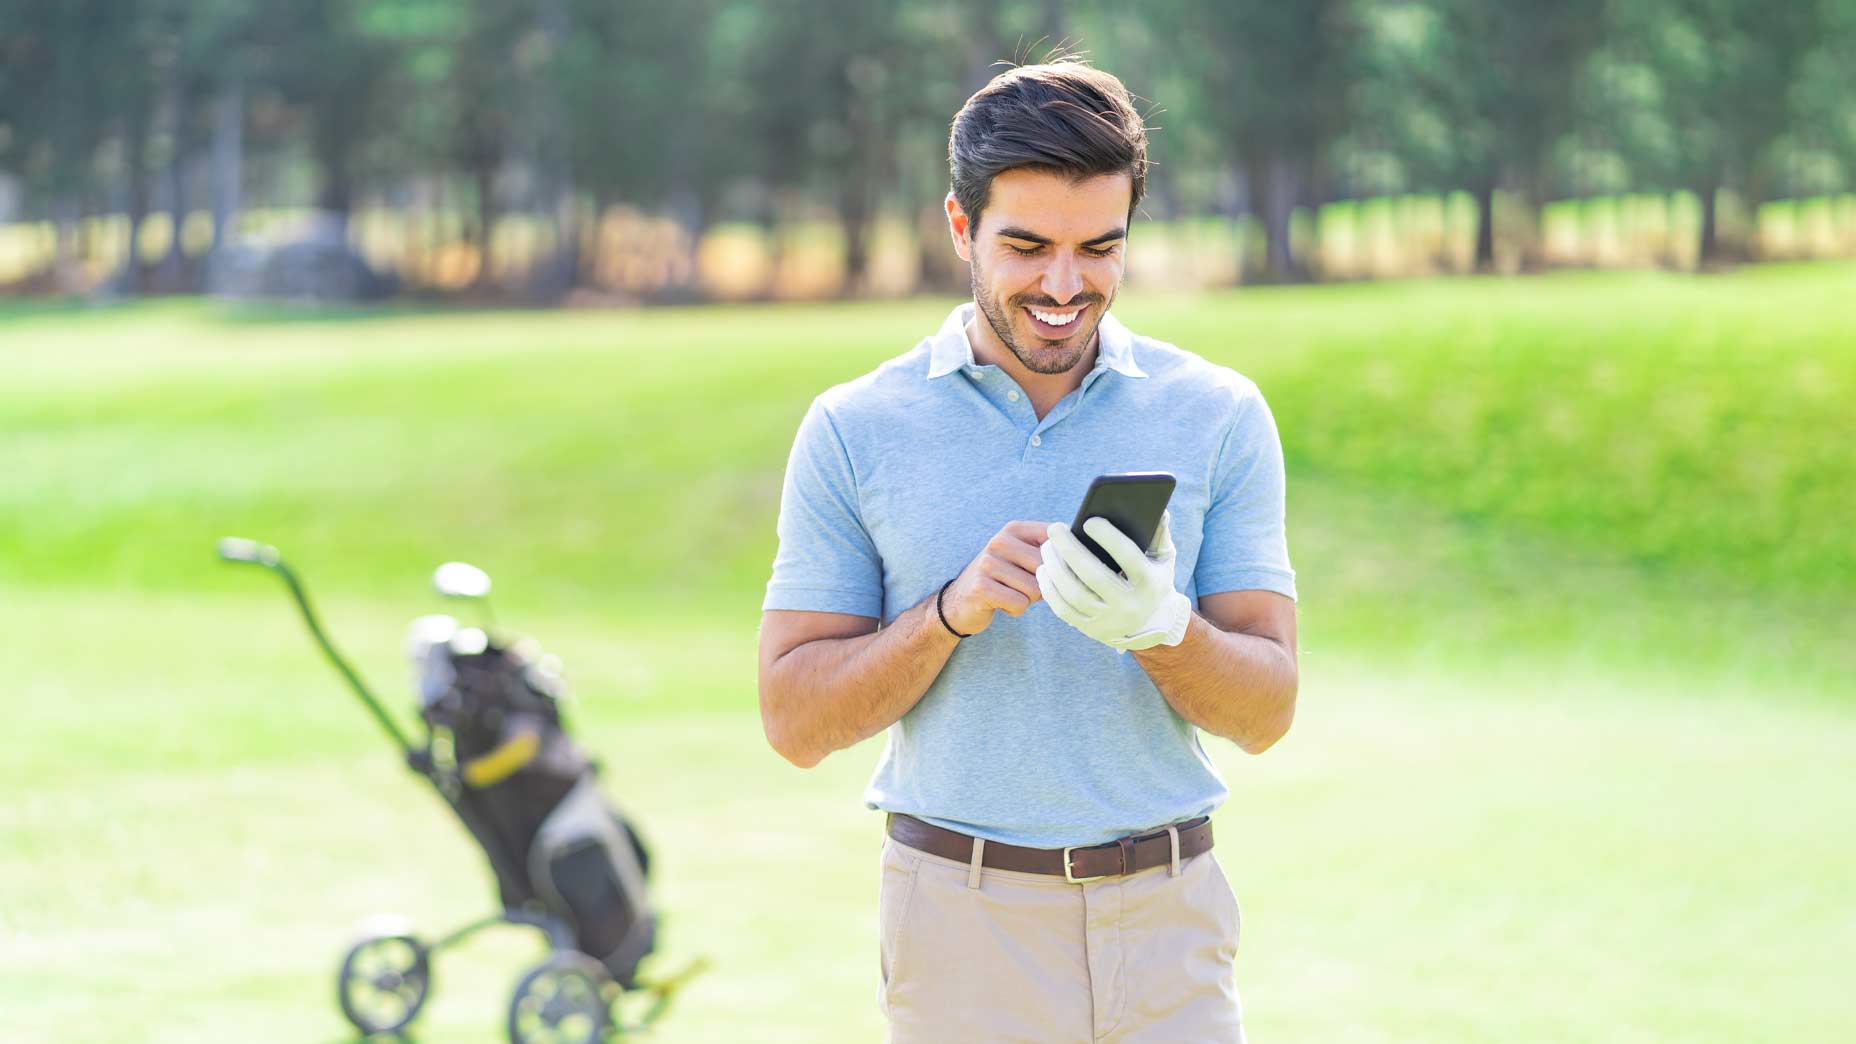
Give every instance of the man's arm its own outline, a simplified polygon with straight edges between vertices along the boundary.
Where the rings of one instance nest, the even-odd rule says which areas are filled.
[[[879,631],[875,618],[805,611],[765,611],[760,640],[760,704],[766,737],[777,752],[801,768],[811,768],[832,751],[853,745],[885,729],[914,706],[939,673],[958,641],[938,620],[932,596]]]
[[[1132,653],[1176,713],[1201,729],[1229,739],[1251,754],[1260,754],[1287,733],[1293,719],[1299,676],[1295,640],[1296,629],[1295,602],[1271,591],[1233,591],[1204,596],[1189,623],[1185,639],[1176,646],[1159,645]]]
[[[942,623],[932,594],[880,630],[874,617],[795,610],[765,610],[760,638],[759,695],[765,733],[775,750],[799,767],[811,768],[833,751],[850,746],[887,728],[911,709],[939,675],[959,641]],[[999,611],[1018,618],[1041,597],[1033,574],[1046,524],[1014,521],[995,534],[978,556],[948,586],[942,606],[950,625],[968,637],[986,631]]]

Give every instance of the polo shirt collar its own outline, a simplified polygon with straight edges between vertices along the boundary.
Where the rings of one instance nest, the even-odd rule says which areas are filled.
[[[964,329],[976,312],[976,303],[968,302],[955,307],[930,343],[928,379],[932,380],[977,364]],[[1144,378],[1148,375],[1137,366],[1134,355],[1133,334],[1110,313],[1104,316],[1098,328],[1098,369],[1106,368],[1132,378]]]

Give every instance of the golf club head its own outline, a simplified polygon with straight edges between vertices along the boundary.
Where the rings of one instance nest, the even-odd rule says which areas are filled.
[[[264,565],[274,565],[280,560],[276,548],[249,539],[228,537],[220,540],[217,547],[218,554],[223,560]]]
[[[454,561],[441,564],[433,573],[433,584],[436,591],[444,597],[462,599],[484,599],[491,591],[491,580],[484,571],[467,563]]]

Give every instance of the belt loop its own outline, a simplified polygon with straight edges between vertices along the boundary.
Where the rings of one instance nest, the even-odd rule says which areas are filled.
[[[967,885],[968,889],[977,889],[980,884],[984,848],[986,843],[984,838],[974,838],[972,848]]]
[[[1177,878],[1181,875],[1180,860],[1180,849],[1179,832],[1176,824],[1169,824],[1167,830],[1171,845],[1171,860],[1169,876]]]

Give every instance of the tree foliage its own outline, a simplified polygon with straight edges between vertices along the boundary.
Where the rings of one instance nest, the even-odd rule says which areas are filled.
[[[1753,242],[1717,234],[1716,202],[1729,192],[1748,209],[1768,200],[1850,191],[1856,144],[1856,0],[1567,0],[1549,5],[1513,0],[1162,0],[1146,5],[957,0],[354,0],[0,0],[0,166],[31,217],[60,227],[60,254],[73,250],[80,217],[125,214],[132,240],[145,215],[210,209],[221,222],[240,204],[316,206],[339,222],[363,202],[404,206],[419,198],[469,216],[458,233],[488,255],[500,216],[517,211],[544,220],[565,263],[556,292],[589,267],[576,251],[586,222],[616,204],[671,217],[695,239],[719,222],[743,219],[773,230],[797,218],[828,218],[843,230],[845,287],[863,287],[878,218],[900,211],[930,242],[946,182],[946,128],[955,109],[1003,60],[1032,61],[1061,44],[1120,74],[1155,120],[1149,197],[1165,212],[1255,217],[1271,277],[1317,274],[1293,217],[1330,201],[1389,193],[1471,193],[1479,202],[1477,260],[1491,264],[1500,221],[1526,249],[1544,203],[1592,193],[1691,191],[1703,206],[1702,257],[1750,255]],[[1497,215],[1499,192],[1519,205]]]

